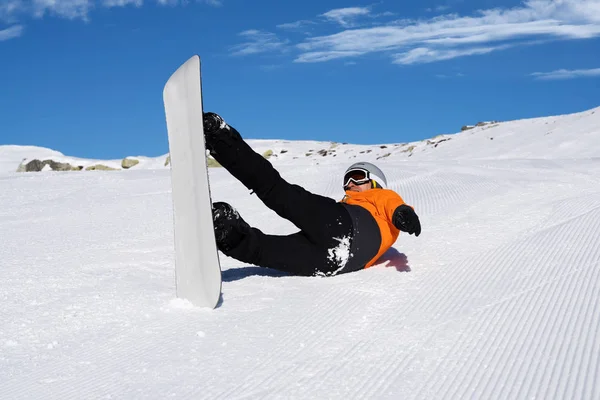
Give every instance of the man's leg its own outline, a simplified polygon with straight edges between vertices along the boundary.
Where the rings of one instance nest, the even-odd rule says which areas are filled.
[[[319,242],[314,242],[303,231],[293,234],[284,236],[278,235],[266,235],[258,229],[250,227],[233,207],[227,203],[216,201],[213,205],[213,219],[215,230],[215,236],[218,249],[225,254],[238,260],[260,266],[267,267],[289,272],[298,275],[314,275],[318,273],[327,274],[345,272],[352,270],[348,268],[347,262],[350,255],[350,241],[339,238],[344,236],[341,231]],[[344,229],[344,226],[335,226],[339,229]]]
[[[301,232],[285,236],[271,235],[265,234],[256,228],[251,228],[235,248],[223,251],[226,255],[246,263],[287,272],[294,275],[313,276],[319,273],[327,273],[337,269],[328,259],[326,251],[313,243]]]
[[[236,178],[249,189],[254,191],[263,202],[280,216],[290,221],[305,233],[307,238],[314,242],[323,244],[331,241],[332,236],[347,236],[352,234],[352,223],[348,212],[338,203],[333,199],[312,193],[297,185],[291,184],[284,180],[270,162],[251,148],[234,128],[222,122],[212,125],[207,123],[205,117],[205,132],[207,147],[210,151],[212,156]]]

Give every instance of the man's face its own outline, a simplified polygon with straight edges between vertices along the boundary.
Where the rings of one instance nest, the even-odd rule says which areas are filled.
[[[362,169],[355,169],[357,170],[352,170],[346,173],[344,180],[346,184],[345,190],[349,191],[362,192],[371,189],[371,182],[368,176],[368,172]]]
[[[371,189],[371,183],[367,182],[363,184],[358,185],[351,181],[348,185],[346,189],[346,190],[351,191],[358,192],[362,192]]]

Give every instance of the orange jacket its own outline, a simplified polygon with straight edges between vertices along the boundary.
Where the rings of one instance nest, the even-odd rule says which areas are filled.
[[[405,203],[401,196],[392,190],[378,188],[360,192],[346,191],[344,197],[341,202],[353,205],[357,205],[366,209],[371,213],[378,225],[381,233],[381,241],[378,254],[366,264],[364,268],[369,268],[392,246],[399,236],[400,232],[392,223],[393,214],[397,207]]]

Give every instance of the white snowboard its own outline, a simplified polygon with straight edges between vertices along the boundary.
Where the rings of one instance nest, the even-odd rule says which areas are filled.
[[[203,128],[203,113],[200,62],[200,58],[195,55],[178,68],[165,84],[163,97],[169,141],[174,219],[176,282],[177,297],[189,300],[194,306],[215,308],[220,298],[222,278],[212,219],[212,209]]]

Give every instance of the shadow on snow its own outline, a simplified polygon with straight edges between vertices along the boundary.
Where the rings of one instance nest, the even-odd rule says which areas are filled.
[[[272,277],[293,276],[286,272],[281,271],[267,268],[252,266],[247,267],[233,268],[222,271],[222,280],[225,282],[231,282],[243,279],[252,276],[268,276]]]
[[[286,272],[268,268],[253,266],[246,266],[248,267],[233,268],[222,271],[222,278],[223,282],[231,282],[243,279],[252,276],[264,276],[275,277],[294,276],[293,274]],[[392,247],[380,257],[375,266],[385,264],[384,267],[389,268],[395,268],[399,272],[411,272],[407,256]]]

